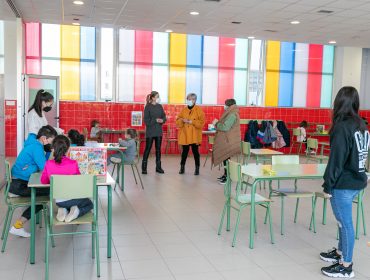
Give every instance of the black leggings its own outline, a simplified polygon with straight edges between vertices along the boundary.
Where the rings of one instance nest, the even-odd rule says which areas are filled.
[[[30,197],[31,195],[31,188],[28,187],[28,182],[20,179],[13,179],[10,186],[9,191],[10,193],[24,197]],[[49,196],[50,189],[48,188],[36,188],[36,196]],[[22,215],[25,219],[29,220],[31,216],[31,209],[29,206],[22,214]],[[42,206],[40,205],[36,205],[36,213],[38,213],[41,209],[42,211]]]
[[[231,158],[229,158],[223,161],[224,169],[224,176],[227,176],[227,171],[226,167],[227,165],[227,161]]]
[[[156,162],[160,162],[161,160],[161,151],[162,137],[148,137],[150,138],[146,138],[146,144],[143,156],[143,161],[145,162],[148,160],[149,154],[151,150],[153,142],[155,142],[156,158]]]
[[[200,166],[200,158],[199,149],[199,145],[195,144],[191,144],[189,145],[182,145],[182,146],[181,165],[185,165],[190,148],[191,146],[194,157],[195,163],[196,166]]]

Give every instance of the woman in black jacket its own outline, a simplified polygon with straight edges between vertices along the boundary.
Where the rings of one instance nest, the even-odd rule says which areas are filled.
[[[142,174],[147,174],[147,162],[149,155],[153,142],[155,142],[156,158],[156,172],[163,174],[164,172],[161,165],[161,147],[163,131],[162,128],[163,125],[166,121],[166,116],[163,108],[160,102],[159,93],[153,90],[147,97],[147,102],[144,111],[144,120],[146,127],[146,145],[145,150],[143,155],[142,166]]]
[[[368,155],[369,143],[369,132],[363,120],[359,115],[359,96],[357,90],[353,87],[343,87],[339,91],[335,99],[334,104],[332,126],[330,132],[330,145],[331,149],[329,161],[324,176],[324,183],[323,185],[325,197],[330,198],[332,208],[339,227],[339,239],[338,248],[326,252],[320,253],[320,258],[325,261],[334,263],[332,265],[321,269],[322,273],[329,277],[342,278],[353,278],[352,261],[355,237],[352,219],[352,204],[353,200],[359,193],[363,189],[367,186],[367,177],[365,171],[365,163]]]

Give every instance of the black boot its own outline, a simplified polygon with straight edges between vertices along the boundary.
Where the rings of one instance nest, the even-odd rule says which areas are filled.
[[[194,175],[199,175],[199,166],[196,166],[195,169]]]
[[[180,169],[179,174],[184,174],[185,172],[185,165],[181,164],[181,165]]]
[[[147,174],[147,161],[144,161],[143,159],[142,164],[142,174]]]
[[[156,164],[156,171],[157,173],[164,174],[164,171],[161,166],[161,162],[159,161],[157,161]]]

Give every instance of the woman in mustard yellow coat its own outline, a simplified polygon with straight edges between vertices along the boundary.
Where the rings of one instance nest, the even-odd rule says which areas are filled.
[[[179,127],[178,136],[178,144],[182,146],[181,165],[180,169],[179,174],[185,174],[185,165],[188,154],[191,146],[194,157],[195,163],[195,171],[194,175],[199,175],[200,160],[199,147],[202,141],[202,131],[205,121],[205,117],[204,113],[200,107],[196,105],[197,95],[193,93],[187,94],[187,105],[180,113],[177,117],[176,122],[178,129]]]

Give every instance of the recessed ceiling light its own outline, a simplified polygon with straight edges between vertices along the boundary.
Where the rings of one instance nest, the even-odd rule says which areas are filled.
[[[300,21],[296,20],[289,22],[293,25],[301,24],[300,23]]]
[[[253,36],[248,36],[248,39],[255,39],[255,37]]]
[[[82,1],[73,1],[73,4],[78,5],[84,5],[84,2]]]
[[[332,40],[327,43],[331,44],[335,44],[338,43],[334,40]]]
[[[80,26],[80,23],[76,22],[73,22],[72,25],[79,26]]]
[[[170,33],[174,31],[170,29],[166,29],[165,32]]]
[[[191,11],[190,14],[191,15],[199,15],[199,12],[195,11]]]

